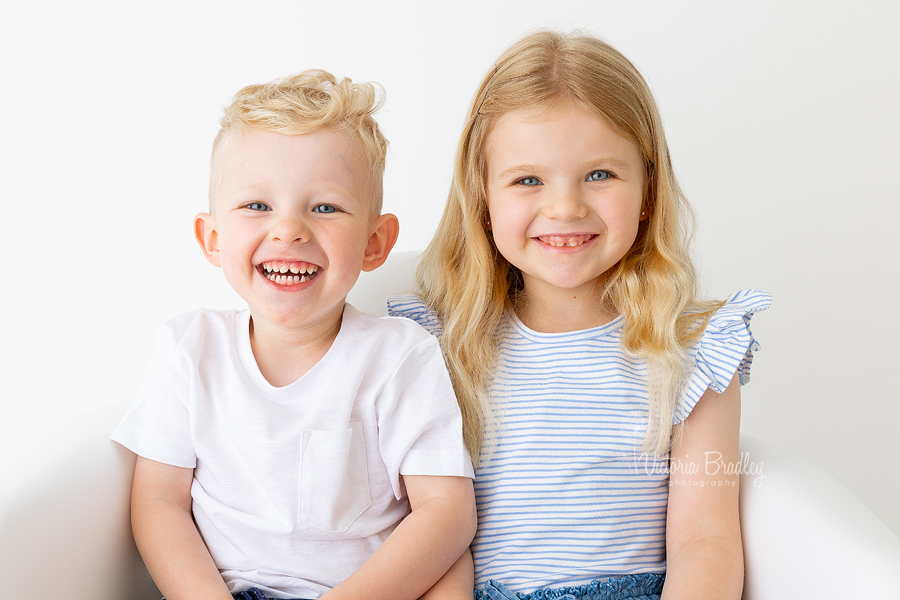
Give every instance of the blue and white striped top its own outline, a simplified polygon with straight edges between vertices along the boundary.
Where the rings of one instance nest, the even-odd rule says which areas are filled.
[[[564,333],[541,333],[531,330],[510,314],[500,333],[500,352],[491,394],[501,427],[492,455],[482,458],[476,470],[475,490],[478,507],[478,530],[472,546],[476,587],[480,589],[490,579],[501,581],[513,591],[527,593],[536,589],[583,585],[617,575],[665,572],[665,536],[668,478],[665,460],[640,454],[648,417],[646,362],[625,354],[620,345],[622,316],[598,328]],[[673,419],[676,424],[684,420],[708,387],[721,393],[738,371],[741,385],[748,381],[753,352],[758,348],[748,327],[751,315],[770,306],[771,296],[756,289],[735,293],[712,318],[704,334],[690,351],[696,366]],[[412,318],[438,337],[442,331],[434,313],[416,296],[389,299],[389,314]]]

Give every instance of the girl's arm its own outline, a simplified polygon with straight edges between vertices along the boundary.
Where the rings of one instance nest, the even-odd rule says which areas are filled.
[[[168,600],[233,600],[231,595],[197,530],[192,517],[191,487],[193,478],[193,469],[171,466],[138,456],[135,468],[132,493],[132,524],[135,540],[141,555],[155,583]]]
[[[722,395],[709,390],[702,396],[680,428],[680,440],[677,436],[670,455],[670,483],[666,531],[667,569],[662,600],[693,599],[737,600],[742,596],[743,578],[743,559],[738,504],[739,464],[740,385],[736,374]]]
[[[396,528],[375,553],[347,579],[322,597],[323,600],[415,600],[424,594],[453,566],[453,578],[472,578],[469,562],[457,563],[475,535],[476,517],[473,484],[471,479],[463,477],[403,476],[412,511]],[[468,590],[467,600],[471,599],[471,586]]]

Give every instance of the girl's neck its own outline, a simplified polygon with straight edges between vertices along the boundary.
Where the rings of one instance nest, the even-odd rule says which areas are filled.
[[[618,315],[612,308],[601,304],[597,293],[593,290],[583,290],[577,291],[556,289],[556,293],[542,293],[538,295],[526,294],[516,311],[523,324],[534,331],[545,333],[558,333],[585,330],[603,325],[613,320]]]

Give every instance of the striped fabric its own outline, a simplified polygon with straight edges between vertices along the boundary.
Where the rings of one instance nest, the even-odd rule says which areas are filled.
[[[526,593],[540,588],[584,585],[618,575],[665,572],[665,532],[668,480],[665,460],[640,454],[648,416],[647,373],[644,361],[624,355],[619,343],[623,321],[621,317],[599,328],[565,333],[540,333],[529,329],[511,314],[499,334],[501,352],[491,393],[502,426],[492,454],[481,458],[475,483],[478,512],[478,531],[472,546],[478,589],[490,579],[504,582],[512,591]],[[742,384],[748,380],[753,351],[757,349],[748,327],[751,314],[769,307],[771,296],[756,289],[735,293],[712,319],[701,340],[690,350],[696,366],[673,421],[682,422],[708,387],[722,392],[737,370]],[[438,336],[441,329],[433,313],[414,295],[390,299],[389,314],[411,318]]]

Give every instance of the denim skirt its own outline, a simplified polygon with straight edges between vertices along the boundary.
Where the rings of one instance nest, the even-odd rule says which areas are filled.
[[[276,598],[266,597],[262,591],[254,587],[247,590],[234,594],[233,597],[236,600],[280,600]]]
[[[649,573],[613,577],[603,582],[597,581],[582,586],[545,589],[538,589],[528,594],[514,593],[501,583],[490,579],[483,590],[475,590],[475,600],[659,600],[666,575]]]

